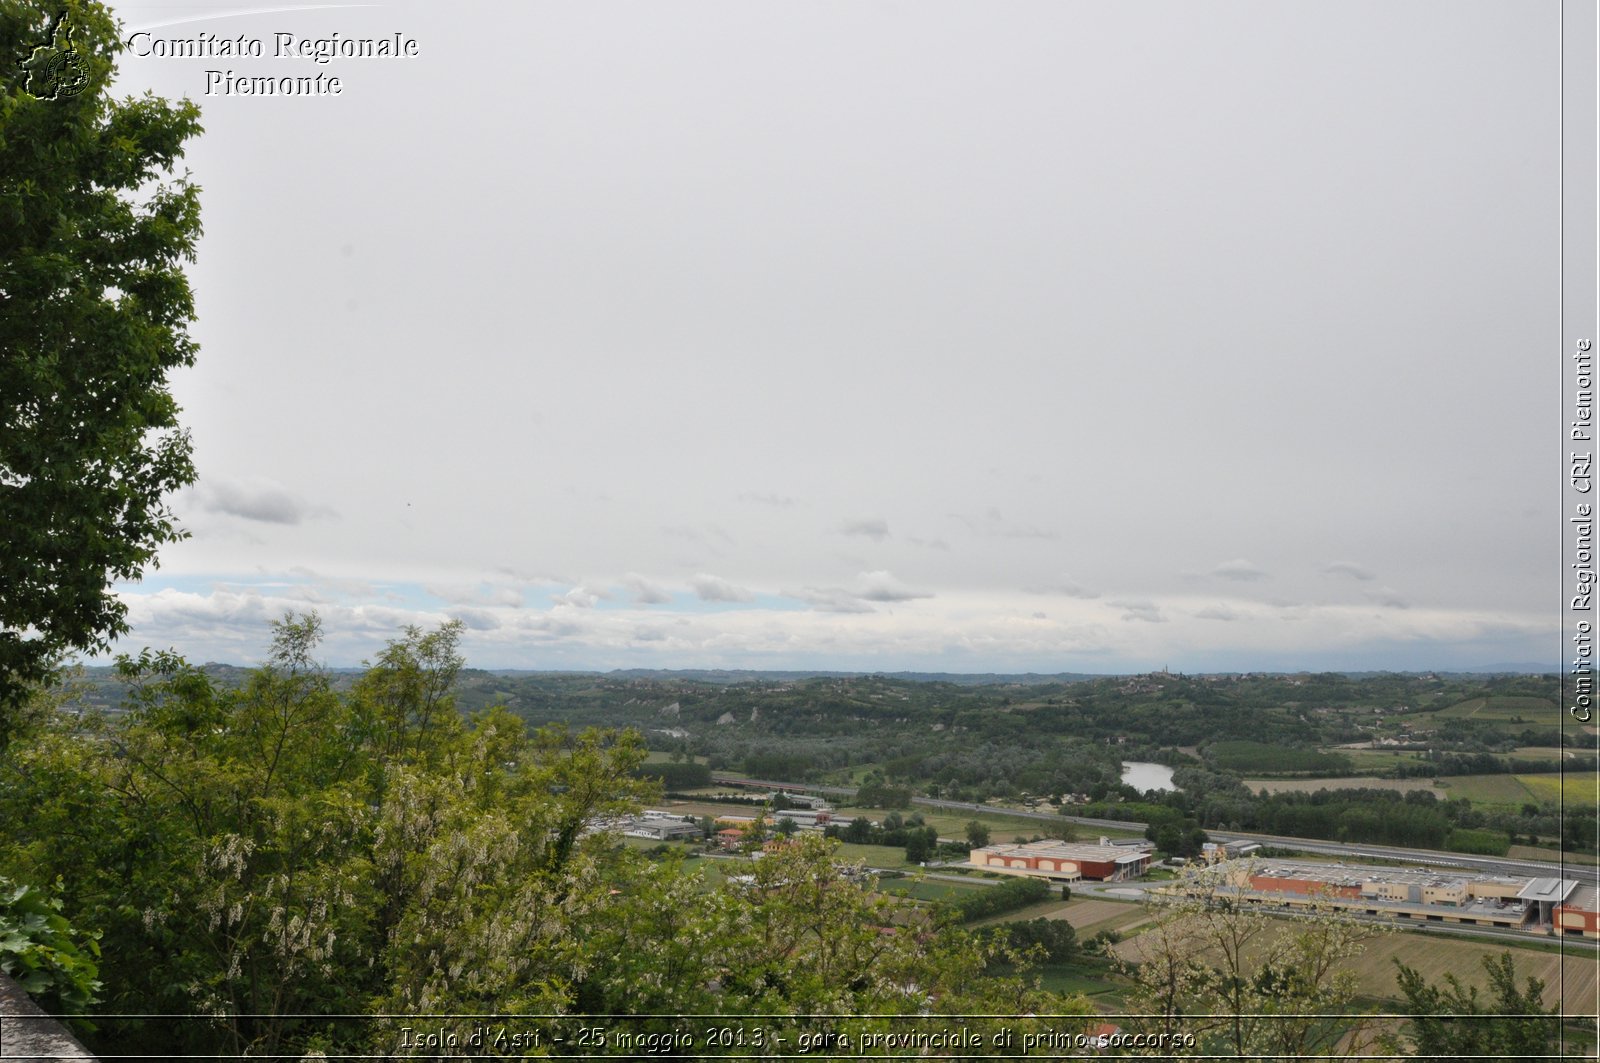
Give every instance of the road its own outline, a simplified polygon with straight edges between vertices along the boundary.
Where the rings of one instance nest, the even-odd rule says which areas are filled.
[[[1364,859],[1379,859],[1476,870],[1492,874],[1561,878],[1600,885],[1600,867],[1505,859],[1446,852],[1223,831],[1207,831],[1208,837],[1218,842],[1243,841],[1315,854]],[[1138,832],[1146,828],[1145,822],[1101,819],[1021,810],[982,804],[913,796],[912,804],[949,811],[993,814],[1056,823],[1063,820],[1086,827]],[[845,787],[745,779],[713,775],[713,781],[719,784],[764,786],[776,789],[811,791],[832,796],[849,796],[856,791]]]

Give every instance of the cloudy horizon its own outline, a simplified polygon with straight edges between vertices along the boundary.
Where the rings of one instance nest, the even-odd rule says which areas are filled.
[[[116,3],[123,24],[164,37],[218,34],[415,38],[418,55],[395,60],[121,57],[119,89],[195,97],[206,129],[184,161],[201,187],[205,233],[194,269],[200,361],[174,379],[201,478],[173,502],[192,538],[162,550],[160,570],[120,589],[134,630],[117,648],[172,647],[195,661],[257,662],[285,610],[320,612],[329,664],[359,665],[406,625],[461,620],[471,667],[536,669],[717,668],[982,672],[1445,670],[1560,660],[1559,361],[1542,357],[1557,330],[1559,9],[1519,3],[1017,2],[593,3],[551,2],[449,11],[413,2],[220,13],[214,4]],[[247,75],[337,73],[339,97],[203,96],[212,66]]]

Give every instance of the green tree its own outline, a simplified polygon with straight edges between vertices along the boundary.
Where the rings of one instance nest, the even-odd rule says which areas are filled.
[[[990,840],[990,832],[988,826],[977,820],[967,822],[965,830],[968,842],[974,848],[982,848],[988,845]]]
[[[935,829],[919,827],[911,830],[907,833],[905,849],[907,861],[914,864],[920,864],[933,857],[937,844],[937,835]]]
[[[196,106],[147,96],[113,101],[108,91],[121,41],[109,12],[90,0],[0,0],[0,638],[0,745],[5,745],[28,687],[47,680],[63,651],[101,649],[126,630],[125,608],[109,590],[113,580],[134,579],[155,562],[157,547],[182,537],[165,499],[195,478],[189,445],[166,381],[171,370],[193,363],[197,347],[186,331],[195,311],[183,264],[192,259],[200,228],[198,189],[171,172],[187,141],[200,131]],[[45,68],[53,62],[82,81],[52,84]]]
[[[1544,982],[1531,976],[1519,988],[1512,955],[1506,952],[1482,960],[1489,979],[1489,999],[1481,1000],[1477,986],[1466,986],[1453,974],[1446,974],[1442,986],[1429,984],[1419,972],[1396,961],[1398,983],[1412,1017],[1408,1031],[1417,1055],[1453,1063],[1459,1060],[1490,1058],[1537,1058],[1549,1054],[1558,1033],[1558,1022],[1543,1004]]]
[[[219,690],[201,673],[172,655],[147,654],[124,665],[134,693],[125,715],[81,722],[63,714],[0,757],[0,873],[29,881],[60,881],[63,907],[76,925],[101,933],[105,1012],[215,1014],[214,1022],[118,1027],[117,1048],[154,1054],[298,1055],[314,1034],[355,1050],[369,1047],[360,1025],[294,1018],[332,1013],[543,1010],[566,1006],[581,963],[573,927],[604,901],[599,859],[611,843],[588,828],[636,807],[653,786],[632,773],[645,754],[635,735],[546,728],[530,734],[503,708],[462,718],[441,683],[457,665],[448,628],[425,634],[407,631],[344,698],[313,659],[321,626],[313,616],[279,622],[269,661],[239,690]]]
[[[1359,953],[1382,928],[1357,921],[1328,906],[1310,905],[1291,920],[1275,919],[1240,894],[1245,865],[1192,868],[1163,891],[1151,895],[1154,923],[1127,946],[1117,962],[1136,985],[1131,997],[1141,1018],[1131,1024],[1144,1033],[1193,1034],[1196,1054],[1282,1059],[1362,1054],[1372,1041],[1366,1027],[1340,1016],[1352,1010],[1356,987],[1354,975],[1339,965]]]

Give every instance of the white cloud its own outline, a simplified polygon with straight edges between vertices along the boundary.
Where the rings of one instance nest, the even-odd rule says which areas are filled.
[[[379,585],[414,605],[336,600],[316,604],[328,639],[318,657],[340,666],[368,661],[409,624],[429,629],[454,616],[469,625],[462,648],[473,666],[592,669],[620,667],[850,668],[973,671],[1141,671],[1165,663],[1191,671],[1316,665],[1430,667],[1483,663],[1482,652],[1503,652],[1497,647],[1543,644],[1549,627],[1540,618],[1433,609],[1384,609],[1376,618],[1371,605],[1298,606],[1291,614],[1237,601],[1177,598],[1161,602],[1126,595],[1113,601],[1060,600],[1046,617],[1036,613],[1037,596],[942,590],[913,609],[876,609],[854,588],[824,586],[784,592],[812,607],[710,609],[691,601],[680,606],[619,604],[604,610],[566,607],[461,606],[430,609],[419,586]],[[270,643],[270,622],[308,607],[299,585],[238,583],[193,590],[136,586],[121,590],[135,631],[117,649],[173,646],[193,660],[259,661]],[[1493,660],[1536,659],[1536,652],[1515,652]],[[1146,625],[1161,625],[1157,644]]]

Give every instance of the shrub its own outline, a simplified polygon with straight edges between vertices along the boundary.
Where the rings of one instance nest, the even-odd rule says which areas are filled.
[[[86,935],[76,931],[60,913],[61,902],[28,885],[20,885],[0,876],[0,971],[13,979],[49,1011],[82,1012],[98,998],[98,935]]]

